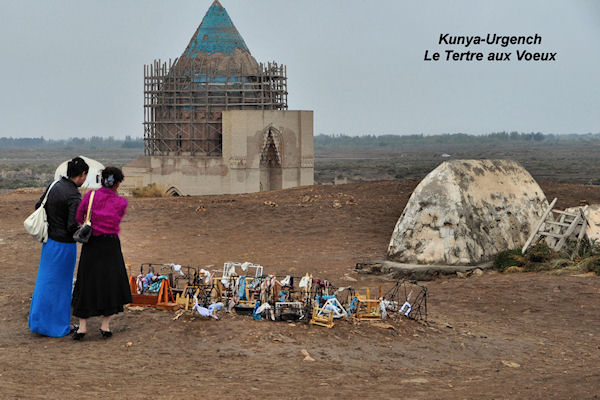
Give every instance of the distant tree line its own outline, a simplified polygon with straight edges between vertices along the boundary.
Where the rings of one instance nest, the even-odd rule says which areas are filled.
[[[470,135],[462,133],[431,135],[375,135],[351,136],[343,134],[331,135],[320,134],[315,137],[315,146],[342,146],[393,147],[405,145],[450,144],[456,144],[467,143],[472,144],[479,143],[483,144],[487,143],[502,142],[540,142],[555,143],[568,141],[585,142],[595,142],[600,143],[600,133],[576,134],[546,134],[539,132],[532,133],[508,132],[503,131],[480,135]]]
[[[461,133],[433,135],[418,134],[414,135],[374,135],[352,136],[341,134],[326,135],[322,134],[315,136],[314,143],[317,147],[340,146],[395,147],[409,145],[445,144],[484,144],[504,142],[533,142],[544,143],[581,142],[600,143],[600,133],[574,134],[545,134],[540,132],[522,133],[514,131],[510,132],[503,131],[480,135],[472,135]],[[125,136],[125,139],[117,139],[112,136],[107,137],[93,136],[88,138],[78,137],[66,139],[24,138],[0,137],[0,148],[32,148],[55,147],[91,148],[144,148],[143,141],[140,137]]]
[[[54,147],[93,148],[142,148],[144,147],[142,138],[134,138],[128,135],[123,139],[116,139],[112,136],[107,137],[93,136],[89,138],[80,138],[76,137],[67,139],[47,139],[43,137],[35,138],[22,138],[0,137],[0,148],[31,148]]]

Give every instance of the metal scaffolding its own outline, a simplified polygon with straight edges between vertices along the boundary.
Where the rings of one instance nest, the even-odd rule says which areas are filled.
[[[259,64],[254,68],[230,61],[205,57],[194,58],[182,57],[166,63],[156,59],[153,64],[144,66],[144,142],[146,155],[185,155],[201,157],[221,156],[222,152],[222,110],[287,110],[287,85],[286,66],[275,63]]]

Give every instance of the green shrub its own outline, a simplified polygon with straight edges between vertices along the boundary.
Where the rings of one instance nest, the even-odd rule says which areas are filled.
[[[521,254],[521,249],[513,249],[507,250],[502,252],[498,254],[494,260],[494,264],[493,265],[496,270],[503,272],[509,267],[514,266],[521,266],[523,258]]]
[[[561,252],[556,252],[548,247],[545,242],[540,242],[534,246],[530,247],[523,256],[520,249],[516,249],[504,251],[498,254],[494,261],[494,268],[501,272],[505,272],[508,267],[517,267],[521,270],[526,272],[549,271],[553,274],[560,275],[564,274],[594,272],[596,275],[600,275],[600,246],[596,242],[582,239],[577,247],[577,241],[569,241]],[[513,268],[510,272],[514,272]]]
[[[595,255],[590,257],[580,260],[577,265],[578,269],[582,272],[593,272],[597,275],[600,275],[600,255]]]

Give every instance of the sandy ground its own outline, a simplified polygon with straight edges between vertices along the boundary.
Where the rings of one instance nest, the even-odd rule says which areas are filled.
[[[425,283],[429,293],[429,323],[423,324],[400,318],[387,321],[393,328],[365,322],[338,321],[332,330],[300,323],[254,321],[245,316],[227,316],[217,321],[184,316],[173,321],[174,312],[151,310],[130,310],[118,315],[113,322],[114,337],[103,341],[95,332],[101,321],[92,318],[85,341],[37,336],[27,330],[27,317],[41,249],[21,227],[39,194],[10,192],[0,194],[0,265],[2,269],[0,297],[0,398],[106,398],[110,399],[193,398],[533,398],[596,399],[600,390],[600,278],[585,276],[556,276],[544,273],[507,275],[490,272],[469,279],[445,278]],[[264,265],[266,273],[314,274],[339,286],[386,288],[393,283],[354,274],[354,263],[383,258],[391,232],[417,181],[382,181],[333,186],[317,186],[247,195],[151,199],[131,199],[121,235],[126,262],[136,265],[147,262],[221,266],[224,261],[250,261]],[[600,203],[600,187],[542,184],[548,198],[558,197],[560,207],[578,205],[580,200]],[[303,361],[302,350],[306,349],[316,361]],[[334,210],[333,200],[339,200],[343,207]],[[277,207],[265,205],[265,201],[277,203]]]

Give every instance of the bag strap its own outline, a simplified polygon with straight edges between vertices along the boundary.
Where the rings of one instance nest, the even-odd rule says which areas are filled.
[[[83,223],[88,225],[90,224],[91,214],[91,210],[94,197],[95,191],[92,191],[90,196],[88,204],[88,208],[85,222]]]
[[[52,188],[58,181],[58,180],[52,183],[48,189],[42,202],[40,205],[41,209],[42,208],[44,207],[47,200],[49,194]]]

